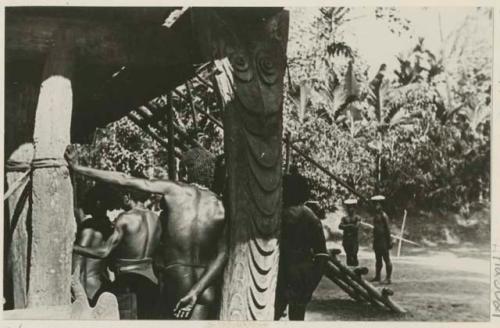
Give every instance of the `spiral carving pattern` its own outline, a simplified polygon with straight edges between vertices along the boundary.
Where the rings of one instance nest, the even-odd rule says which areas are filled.
[[[288,38],[288,13],[283,10],[271,17],[246,21],[238,21],[219,14],[214,10],[209,18],[205,17],[205,25],[200,24],[199,31],[206,37],[201,42],[213,59],[228,58],[232,67],[233,95],[232,101],[226,105],[224,122],[225,136],[225,148],[229,173],[229,209],[225,209],[229,215],[230,235],[229,259],[225,270],[220,319],[225,320],[272,320],[274,313],[274,302],[279,256],[278,238],[281,207],[281,191],[282,157],[281,159],[283,84],[286,59],[286,42]],[[202,26],[210,26],[210,31],[202,30]]]

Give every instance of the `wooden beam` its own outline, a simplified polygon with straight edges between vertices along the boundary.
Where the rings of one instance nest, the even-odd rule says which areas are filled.
[[[198,138],[197,136],[198,132],[198,128],[196,116],[196,109],[194,105],[193,97],[191,88],[191,84],[188,80],[185,85],[186,87],[187,94],[190,107],[194,130],[195,140],[199,139]]]
[[[173,121],[173,115],[172,116],[172,124],[174,132],[178,134],[180,140],[190,144],[191,145],[196,147],[205,148],[199,142],[190,136],[188,134],[186,131]],[[155,124],[160,127],[161,127],[160,123],[153,120],[155,116],[150,109],[145,106],[141,106],[136,110],[143,115],[151,124]],[[168,135],[168,118],[169,112],[168,101],[167,106],[162,109],[166,118],[167,124],[166,130]],[[172,110],[174,109],[172,104]],[[163,126],[162,129],[166,129]],[[172,113],[173,114],[173,110]]]
[[[370,300],[374,305],[380,303],[384,306],[393,311],[399,313],[405,313],[406,311],[402,307],[390,300],[388,296],[392,295],[392,291],[384,291],[383,293],[375,288],[375,287],[365,280],[361,276],[356,274],[343,265],[335,256],[332,256],[331,263],[335,266],[344,274],[353,281],[357,283],[360,287],[364,289],[370,297]]]
[[[291,147],[290,149],[291,143],[291,134],[288,130],[285,134],[285,144],[286,148],[285,157],[285,173],[288,174],[290,169],[290,163]]]
[[[166,117],[167,125],[168,141],[169,139],[168,148],[168,173],[169,179],[174,181],[177,180],[177,171],[176,162],[174,154],[175,149],[174,140],[174,133],[173,110],[173,103],[172,94],[170,91],[167,96]]]
[[[298,147],[292,144],[291,143],[290,147],[301,156],[311,163],[327,175],[336,182],[345,188],[365,202],[369,203],[369,202],[368,198],[363,195],[350,186],[341,179],[327,169],[322,165],[299,149]]]
[[[400,237],[399,242],[398,240],[397,257],[400,257],[402,244],[402,240],[404,236],[405,225],[406,221],[407,214],[407,210],[405,208],[404,213],[403,220],[401,228]]]
[[[154,116],[150,109],[144,106],[139,106],[135,111],[139,115],[140,119],[141,125],[146,127],[150,126],[168,135],[167,128],[162,124],[158,121],[156,121]],[[184,151],[189,148],[182,142],[182,139],[175,135],[174,136],[175,146]],[[128,114],[133,116],[133,111]],[[163,140],[158,133],[157,135]],[[151,130],[151,128],[148,129]]]
[[[194,103],[194,105],[197,107],[196,110],[201,113],[213,123],[221,128],[223,128],[223,124],[216,118],[199,106],[196,106],[199,104]],[[172,91],[177,95],[185,100],[188,100],[182,93],[175,89]]]
[[[149,135],[157,142],[159,143],[167,149],[169,148],[169,145],[167,141],[166,141],[157,133],[148,126],[144,124],[132,114],[130,112],[128,116],[127,114],[127,118],[139,127]],[[182,158],[182,154],[179,150],[175,149],[175,156],[178,158]]]
[[[336,269],[332,264],[328,262],[326,268],[325,266],[325,270],[324,275],[350,296],[350,297],[356,301],[361,302],[365,302],[365,300],[350,286],[342,279],[339,273]]]

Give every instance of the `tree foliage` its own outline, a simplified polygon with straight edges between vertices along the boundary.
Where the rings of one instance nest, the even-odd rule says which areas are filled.
[[[486,10],[480,9],[466,17],[462,25],[443,40],[443,51],[435,53],[428,49],[423,38],[419,38],[414,46],[405,53],[395,55],[400,65],[391,78],[384,63],[371,79],[366,74],[366,65],[354,49],[344,42],[340,30],[353,16],[352,9],[321,9],[310,25],[310,29],[304,33],[314,40],[313,52],[292,52],[289,56],[291,76],[296,78],[288,88],[285,101],[285,126],[292,134],[297,146],[365,195],[380,191],[392,200],[393,209],[448,210],[466,213],[473,204],[486,200],[489,189],[489,133],[491,78],[491,34],[481,37],[472,34],[479,26],[491,28],[491,14]],[[315,196],[331,209],[348,193],[344,188],[335,184],[312,165],[299,157],[294,157],[295,162],[312,183]],[[409,32],[411,22],[398,16],[397,10],[376,8],[374,13],[378,19],[386,19],[392,32],[399,34]]]

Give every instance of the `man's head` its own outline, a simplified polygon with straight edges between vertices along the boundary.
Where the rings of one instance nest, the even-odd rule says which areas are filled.
[[[298,175],[285,175],[283,179],[283,206],[296,206],[302,204],[310,198],[310,191],[308,183],[306,178],[302,176]]]
[[[290,174],[293,175],[299,175],[299,171],[297,165],[293,164],[291,164],[289,170]]]
[[[141,191],[139,191],[128,189],[123,189],[121,192],[121,197],[122,205],[125,210],[129,210],[135,207],[138,203],[142,204],[143,203],[149,198],[149,194]]]
[[[348,199],[344,201],[344,206],[348,215],[353,215],[355,210],[355,208],[357,204],[358,203],[356,199]]]
[[[94,218],[98,218],[105,217],[107,210],[111,207],[112,199],[111,187],[107,185],[101,183],[97,183],[86,193],[83,205],[83,211],[87,214],[91,214]]]
[[[150,196],[150,194],[145,192],[127,188],[123,188],[120,190],[121,196],[121,201],[122,205],[125,210],[129,210],[133,208],[137,203],[144,203]],[[142,170],[135,170],[131,172],[132,177],[143,179],[147,179]]]
[[[200,147],[193,147],[184,154],[180,164],[180,170],[185,176],[185,180],[189,183],[195,183],[209,188],[213,185],[215,166],[215,156],[208,151]]]
[[[385,197],[382,195],[375,195],[377,196],[373,196],[371,199],[372,202],[376,211],[382,211],[383,209],[383,202],[385,201]]]

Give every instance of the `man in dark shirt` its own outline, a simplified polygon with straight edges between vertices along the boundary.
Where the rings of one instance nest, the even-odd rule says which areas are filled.
[[[339,229],[343,230],[343,240],[342,244],[346,255],[346,264],[349,266],[358,266],[359,264],[357,255],[359,246],[358,239],[358,235],[359,225],[361,220],[354,212],[357,201],[356,199],[346,199],[344,203],[347,215],[342,218],[339,227]]]
[[[307,181],[297,174],[284,177],[283,188],[284,209],[282,216],[282,225],[280,245],[280,259],[275,306],[275,321],[280,319],[287,305],[289,306],[289,320],[304,320],[306,307],[323,274],[325,264],[328,258],[327,250],[321,222],[310,208],[304,205],[308,195]]]
[[[389,220],[387,214],[383,211],[382,204],[386,197],[378,195],[371,198],[374,203],[373,220],[373,247],[376,258],[376,272],[375,276],[371,281],[381,281],[381,273],[383,262],[385,262],[386,272],[385,284],[391,284],[392,264],[390,258],[390,250],[392,246],[391,236],[389,226]]]

